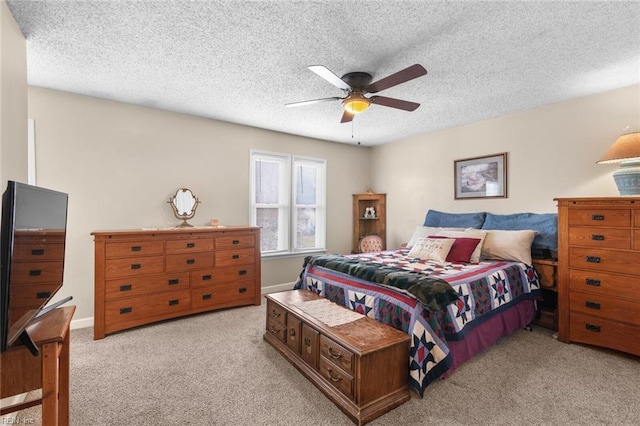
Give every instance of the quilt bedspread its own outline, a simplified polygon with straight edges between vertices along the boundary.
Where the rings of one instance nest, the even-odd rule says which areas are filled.
[[[462,339],[472,329],[493,316],[524,300],[540,297],[540,286],[537,275],[532,267],[522,263],[499,261],[483,261],[478,264],[451,264],[441,265],[434,262],[407,257],[408,249],[345,256],[359,261],[404,271],[416,272],[448,282],[459,297],[454,302],[435,312],[424,307],[415,297],[403,290],[375,283],[307,261],[295,288],[309,289],[334,302],[408,333],[411,337],[409,364],[409,384],[422,397],[427,386],[446,372],[453,362],[446,342]]]

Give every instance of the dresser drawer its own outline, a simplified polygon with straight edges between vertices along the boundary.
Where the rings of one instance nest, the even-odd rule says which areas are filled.
[[[631,227],[631,209],[611,209],[601,208],[577,209],[570,209],[568,215],[569,225],[572,226],[576,225],[585,226],[594,226],[598,227],[602,226],[625,227]]]
[[[105,258],[131,257],[135,256],[158,255],[163,254],[163,240],[151,240],[149,241],[138,241],[116,242],[110,242],[105,245]]]
[[[181,273],[152,275],[147,276],[122,278],[105,281],[105,294],[106,300],[112,300],[125,297],[129,297],[166,291],[189,290],[189,274],[185,272]]]
[[[614,321],[632,324],[640,326],[640,302],[634,302],[626,300],[594,294],[579,292],[571,292],[569,298],[571,315],[577,312],[593,317],[603,318]]]
[[[193,287],[208,286],[217,283],[234,282],[232,281],[251,279],[255,278],[255,266],[253,264],[247,265],[215,268],[199,271],[195,271],[191,272],[191,282]]]
[[[252,264],[256,261],[254,259],[255,253],[255,249],[239,249],[235,250],[229,250],[219,251],[215,252],[215,266],[224,266],[239,265]]]
[[[205,268],[209,268],[213,266],[213,252],[198,252],[196,253],[190,253],[180,254],[166,255],[166,272],[188,271]]]
[[[318,331],[304,323],[302,324],[301,341],[301,357],[308,365],[315,369],[318,369],[318,353],[319,335]]]
[[[268,299],[267,306],[267,317],[269,321],[276,322],[280,324],[284,327],[286,323],[286,310],[279,305],[269,300]]]
[[[570,340],[573,341],[601,346],[626,352],[640,356],[640,328],[639,326],[618,323],[614,321],[596,318],[576,313],[573,313],[570,319]]]
[[[17,262],[12,265],[11,272],[11,278],[12,282],[18,284],[55,282],[59,283],[62,282],[63,274],[63,261],[59,262]]]
[[[105,278],[110,279],[122,277],[130,277],[162,273],[164,268],[164,256],[149,256],[130,258],[107,259],[105,263]]]
[[[353,372],[353,354],[345,348],[323,335],[320,336],[320,353],[325,357],[347,372]]]
[[[640,250],[640,229],[636,229],[634,232],[634,249],[636,250]],[[636,226],[640,226],[640,223],[639,225]]]
[[[570,227],[569,234],[569,244],[573,246],[583,246],[607,248],[628,249],[632,249],[632,231],[629,229],[606,228]]]
[[[255,297],[255,286],[253,281],[242,281],[235,283],[220,284],[212,286],[193,289],[191,293],[192,306],[195,310],[207,307],[221,306],[232,302],[236,305],[243,301],[251,304]]]
[[[140,297],[110,301],[105,304],[106,329],[107,333],[120,329],[124,326],[132,326],[136,324],[148,322],[146,320],[156,317],[160,317],[169,318],[173,316],[181,315],[190,310],[190,292],[187,290],[176,292],[168,292]]]
[[[53,294],[60,284],[61,283],[53,283],[49,284],[35,285],[37,286],[27,285],[15,286],[11,288],[11,309],[16,308],[37,308]]]
[[[610,250],[593,248],[569,247],[569,264],[570,268],[578,268],[599,271],[617,272],[621,273],[636,274],[640,274],[640,251],[636,252],[617,250]]]
[[[296,354],[300,355],[301,347],[301,333],[302,321],[297,317],[291,314],[288,314],[286,324],[287,322],[286,333],[286,343],[289,348]]]
[[[215,246],[216,250],[225,250],[241,248],[251,248],[255,247],[255,236],[251,234],[241,235],[218,237],[215,240]]]
[[[350,399],[353,399],[354,380],[353,376],[343,370],[328,360],[323,356],[321,356],[319,364],[319,372],[329,383]]]
[[[268,332],[277,337],[279,341],[285,342],[285,326],[281,322],[277,321],[270,317],[267,317],[267,332]]]
[[[569,269],[569,281],[570,291],[578,291],[633,300],[640,301],[640,277],[599,272]]]
[[[19,261],[37,262],[42,261],[64,261],[64,243],[41,243],[37,242],[25,243],[15,243],[14,245],[14,260]]]
[[[167,254],[186,253],[209,251],[209,252],[213,251],[213,238],[194,238],[192,239],[185,239],[169,240],[165,242],[165,251]]]

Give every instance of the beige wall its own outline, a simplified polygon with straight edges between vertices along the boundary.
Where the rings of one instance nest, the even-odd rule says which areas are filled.
[[[327,160],[328,178],[328,220],[327,249],[333,252],[348,252],[351,244],[351,194],[369,189],[370,148],[321,141],[206,119],[34,87],[29,87],[29,118],[35,119],[37,178],[38,185],[69,193],[68,237],[64,287],[58,296],[72,295],[77,306],[76,319],[93,317],[93,245],[90,233],[95,230],[174,226],[178,223],[166,201],[180,187],[189,187],[201,201],[192,225],[204,225],[212,218],[218,218],[223,225],[246,225],[249,220],[249,149],[258,149],[323,158]],[[262,287],[294,282],[302,267],[302,257],[262,261]]]
[[[27,182],[27,71],[26,42],[4,0],[0,4],[0,183],[2,187],[0,191],[5,191],[7,180]]]
[[[624,88],[543,107],[443,131],[423,135],[375,148],[372,157],[373,187],[388,194],[388,239],[390,247],[407,241],[416,225],[422,224],[428,209],[452,212],[487,211],[502,214],[518,212],[556,212],[554,197],[583,196],[614,196],[618,193],[611,175],[618,165],[595,165],[596,161],[629,125],[628,131],[640,131],[640,84]],[[497,153],[508,152],[508,199],[493,199],[454,200],[454,160]]]

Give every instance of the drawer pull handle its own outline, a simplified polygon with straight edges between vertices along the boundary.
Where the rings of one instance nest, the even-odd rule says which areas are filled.
[[[175,285],[179,284],[179,278],[175,278],[173,279],[169,279],[168,282],[169,285]]]
[[[203,275],[202,278],[203,281],[208,281],[212,279],[212,275],[210,274],[205,274],[207,275]]]
[[[40,276],[42,274],[42,270],[30,270],[29,272],[29,276]]]
[[[276,327],[273,325],[271,325],[270,330],[271,332],[275,334],[279,334],[280,332],[280,330]]]
[[[599,333],[601,331],[601,327],[593,324],[587,323],[585,325],[586,329],[590,331]]]
[[[36,298],[39,299],[46,299],[50,297],[51,296],[51,292],[37,292],[36,294]]]
[[[585,304],[585,305],[587,308],[599,310],[601,306],[600,303],[590,301],[586,301]]]
[[[239,289],[239,293],[241,294],[246,293],[247,289],[244,287],[243,287]]]
[[[307,348],[309,348],[311,345],[311,339],[308,337],[307,336],[304,340],[304,343]]]
[[[33,249],[32,251],[31,249],[31,254],[35,256],[38,256],[46,254],[44,249]]]
[[[247,273],[247,271],[245,270],[240,270],[239,269],[238,274],[242,276],[242,275],[246,275]]]
[[[187,264],[191,265],[195,263],[195,259],[187,259],[186,262]]]
[[[601,258],[597,256],[586,256],[585,259],[586,262],[591,263],[599,263],[601,262]]]
[[[595,221],[603,221],[605,218],[605,216],[601,214],[596,214],[591,216],[591,219]]]
[[[193,248],[195,247],[195,243],[191,242],[189,243],[187,243],[186,246],[188,248]]]
[[[141,246],[132,246],[131,249],[132,252],[137,252],[141,251]]]
[[[294,327],[291,327],[289,330],[289,336],[294,337],[296,335],[296,331]]]
[[[179,299],[171,299],[173,300],[169,300],[168,303],[169,306],[174,306],[179,304]]]
[[[331,368],[327,368],[327,372],[330,379],[331,380],[334,382],[338,382],[338,381],[342,380],[341,376],[339,373],[338,375],[334,377],[332,374],[333,370]]]
[[[233,256],[232,254],[232,259],[239,259],[240,257],[240,255],[238,254],[234,254]]]
[[[208,294],[203,294],[202,296],[202,300],[208,300],[212,299],[212,294],[210,293],[206,293]]]
[[[125,308],[120,308],[119,313],[122,314],[127,314],[132,312],[132,308],[130,307],[123,307]]]
[[[132,285],[130,284],[124,284],[126,285],[122,285],[119,287],[119,291],[130,291],[132,289]]]
[[[272,311],[272,317],[277,318],[281,316],[281,313],[277,311],[274,308]]]
[[[338,359],[342,357],[342,355],[340,352],[336,352],[330,347],[328,347],[327,351],[330,356],[334,359]]]
[[[235,245],[239,244],[241,242],[238,240],[232,240],[232,244]]]
[[[586,285],[595,286],[599,286],[601,285],[601,281],[598,279],[588,278],[587,277],[585,281]]]
[[[136,270],[141,269],[141,264],[132,264],[131,267],[132,270]]]
[[[605,236],[603,235],[593,234],[592,236],[591,234],[591,239],[595,241],[603,241],[605,240]]]

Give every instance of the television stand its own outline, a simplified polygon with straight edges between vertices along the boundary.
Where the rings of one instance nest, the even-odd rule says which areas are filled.
[[[61,308],[55,309],[33,320],[27,328],[27,333],[39,350],[40,356],[36,357],[23,345],[13,345],[1,354],[2,372],[0,398],[10,397],[42,388],[42,397],[1,408],[0,416],[42,404],[42,424],[55,426],[60,425],[65,426],[69,424],[69,371],[70,323],[75,310],[75,305]]]

